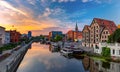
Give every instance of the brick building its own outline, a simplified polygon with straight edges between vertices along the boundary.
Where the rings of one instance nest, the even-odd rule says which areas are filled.
[[[67,40],[78,41],[78,40],[81,41],[82,39],[82,32],[78,30],[78,27],[76,22],[75,32],[74,30],[69,30],[66,35],[67,35]]]
[[[20,33],[15,30],[11,30],[9,31],[10,33],[10,42],[15,43],[20,41],[21,35]]]
[[[113,21],[103,19],[95,18],[94,18],[90,26],[85,26],[83,30],[83,46],[95,47],[96,48],[100,42],[106,42],[108,40],[108,36],[112,34],[117,28],[117,27]],[[86,44],[90,43],[89,44],[89,45]]]
[[[82,44],[83,42],[84,46],[90,47],[90,26],[86,25],[85,25],[82,32],[83,32],[83,39]]]

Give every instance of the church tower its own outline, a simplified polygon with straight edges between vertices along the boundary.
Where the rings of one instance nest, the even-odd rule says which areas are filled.
[[[76,24],[75,31],[78,32],[78,30],[77,21]]]

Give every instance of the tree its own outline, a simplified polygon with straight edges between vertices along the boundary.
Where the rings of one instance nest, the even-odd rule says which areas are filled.
[[[57,36],[53,39],[56,41],[61,41],[63,37],[60,35],[55,35]]]
[[[108,37],[108,43],[112,43],[119,42],[120,44],[120,29],[117,29],[115,32]]]
[[[42,35],[40,35],[40,39],[44,39],[45,37]]]
[[[106,47],[103,47],[102,50],[102,56],[106,57],[110,57],[110,48]]]

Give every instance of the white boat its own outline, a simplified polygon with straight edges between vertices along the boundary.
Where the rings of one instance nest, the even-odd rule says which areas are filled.
[[[65,55],[68,55],[73,53],[73,50],[69,48],[62,48],[60,52]]]
[[[84,50],[80,49],[74,49],[73,52],[73,54],[83,54],[84,52]]]

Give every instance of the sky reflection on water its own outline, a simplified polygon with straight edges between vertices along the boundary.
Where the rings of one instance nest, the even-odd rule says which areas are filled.
[[[19,67],[17,71],[18,72],[84,72],[84,67],[83,69],[82,61],[74,59],[68,59],[60,55],[62,54],[58,53],[51,53],[49,50],[49,46],[47,45],[40,45],[40,43],[33,43],[32,46],[33,47],[29,50],[28,51]]]
[[[68,58],[63,56],[61,56],[63,55],[59,53],[58,50],[54,49],[52,49],[48,46],[50,45],[42,45],[39,43],[33,43],[31,47],[31,49],[29,49],[20,65],[17,71],[18,72],[120,72],[120,63],[107,62],[103,62],[99,60],[94,60],[87,56],[83,57],[71,57],[73,58],[69,57]]]

